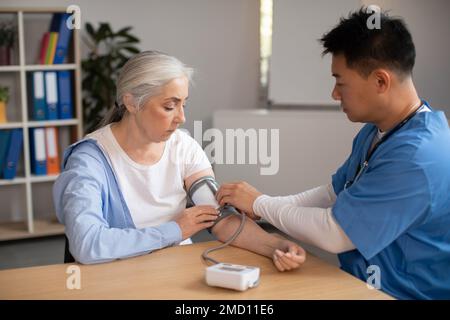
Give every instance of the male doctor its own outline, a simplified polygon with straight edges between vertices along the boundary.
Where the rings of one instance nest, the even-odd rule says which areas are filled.
[[[415,60],[415,48],[411,36],[402,19],[390,17],[386,13],[381,13],[381,29],[369,29],[366,22],[370,15],[364,8],[344,19],[321,39],[325,54],[332,53],[332,74],[336,81],[332,96],[341,106],[350,121],[366,123],[354,139],[351,154],[332,177],[331,183],[292,196],[276,197],[264,195],[245,182],[223,184],[216,196],[220,204],[230,203],[254,219],[263,218],[284,232],[298,239],[338,255],[342,269],[365,281],[373,274],[367,270],[379,270],[382,291],[401,299],[433,299],[450,298],[450,130],[444,113],[431,108],[426,101],[420,99],[413,84],[412,71]],[[278,263],[287,270],[295,266],[295,261],[290,262],[284,259]]]

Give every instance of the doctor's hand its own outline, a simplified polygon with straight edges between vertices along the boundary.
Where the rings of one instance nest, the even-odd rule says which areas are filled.
[[[199,206],[195,206],[184,210],[174,221],[178,224],[182,232],[182,239],[184,240],[190,237],[199,231],[212,226],[214,222],[218,217],[218,212],[213,206],[201,205]]]
[[[261,219],[253,212],[253,204],[258,196],[263,194],[246,182],[240,181],[242,182],[236,182],[223,184],[219,189],[216,195],[216,198],[220,206],[227,204],[234,206],[249,217],[254,220]]]
[[[299,268],[301,264],[303,264],[306,259],[306,253],[304,249],[298,245],[290,241],[286,240],[282,240],[280,244],[279,248],[275,249],[273,253],[273,261],[277,269],[282,272],[291,270]]]

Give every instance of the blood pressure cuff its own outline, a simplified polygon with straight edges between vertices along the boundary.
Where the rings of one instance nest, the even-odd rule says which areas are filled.
[[[241,216],[237,209],[230,205],[225,205],[220,208],[215,196],[219,188],[219,185],[216,181],[214,177],[210,176],[205,176],[198,179],[194,182],[192,184],[187,192],[188,200],[187,207],[191,207],[197,205],[210,205],[219,209],[219,217],[215,221],[214,225],[207,229],[211,233],[212,228],[221,220],[228,216],[233,215]]]

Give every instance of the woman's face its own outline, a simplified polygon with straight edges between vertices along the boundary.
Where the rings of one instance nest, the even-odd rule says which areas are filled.
[[[159,94],[149,99],[145,104],[135,115],[136,124],[143,137],[149,142],[162,142],[168,140],[171,135],[179,126],[185,122],[184,108],[188,97],[188,92],[189,82],[186,76],[173,79],[164,86]]]

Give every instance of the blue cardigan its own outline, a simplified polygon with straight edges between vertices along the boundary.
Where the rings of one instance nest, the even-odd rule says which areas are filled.
[[[63,169],[53,187],[53,197],[57,216],[60,222],[65,225],[65,231],[69,241],[70,252],[78,262],[85,264],[99,263],[146,254],[158,249],[177,244],[182,240],[182,234],[178,224],[172,221],[153,227],[136,229],[112,168],[106,155],[94,139],[84,139],[70,146],[65,150],[63,160]]]

